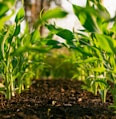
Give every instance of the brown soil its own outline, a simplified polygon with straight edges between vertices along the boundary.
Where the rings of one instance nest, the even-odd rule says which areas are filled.
[[[99,96],[95,96],[92,94],[88,92],[81,89],[81,85],[82,83],[78,81],[62,80],[38,80],[40,81],[35,81],[28,91],[26,91],[19,95],[17,95],[10,100],[6,100],[1,94],[0,101],[1,101],[0,106],[0,119],[116,119],[116,117],[112,110],[107,107],[112,104],[112,95],[108,94],[106,103],[102,103],[100,98]]]

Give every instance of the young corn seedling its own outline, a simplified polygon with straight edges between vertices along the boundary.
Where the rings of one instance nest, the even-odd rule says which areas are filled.
[[[0,3],[3,9],[0,12],[0,17],[4,19],[0,20],[1,25],[2,23],[2,27],[0,27],[0,75],[2,75],[2,84],[3,84],[0,88],[0,92],[2,92],[5,96],[7,99],[11,99],[12,96],[15,96],[16,93],[20,93],[24,90],[28,88],[31,84],[31,79],[32,79],[34,75],[36,75],[35,69],[41,65],[43,59],[40,59],[40,56],[47,52],[51,49],[51,44],[48,43],[48,41],[52,41],[54,42],[55,41],[50,39],[52,39],[52,35],[50,38],[49,33],[47,37],[43,38],[42,39],[38,31],[42,24],[44,24],[48,22],[46,21],[52,18],[61,18],[67,15],[67,12],[66,12],[59,8],[55,8],[54,10],[50,10],[46,13],[42,15],[40,20],[38,21],[37,21],[35,29],[31,30],[33,31],[31,33],[26,25],[25,32],[21,33],[21,22],[23,21],[25,16],[25,12],[23,7],[21,7],[16,15],[15,20],[16,21],[12,24],[5,25],[5,22],[10,19],[8,18],[11,16],[5,17],[4,17],[6,14],[6,10],[7,12],[10,8],[6,6],[11,4],[7,4],[7,2],[8,1],[4,1],[5,4],[1,3],[2,1],[0,1]],[[10,2],[14,2],[13,0]]]
[[[84,7],[73,4],[73,9],[75,14],[79,20],[83,28],[80,30],[72,32],[68,30],[60,28],[56,28],[55,26],[51,26],[49,25],[48,29],[58,36],[64,39],[66,41],[62,43],[62,44],[71,50],[77,51],[78,56],[76,62],[73,63],[84,70],[85,74],[85,81],[87,77],[87,73],[88,73],[88,77],[92,75],[94,75],[95,79],[87,80],[88,84],[91,84],[89,88],[89,90],[91,90],[96,94],[98,90],[101,95],[102,101],[105,102],[106,98],[106,94],[109,88],[113,88],[107,83],[107,80],[109,80],[113,83],[115,88],[116,83],[116,41],[115,43],[116,35],[116,22],[115,20],[116,16],[113,17],[115,18],[111,18],[109,13],[105,7],[98,1],[87,0],[86,5]],[[115,89],[114,87],[113,90],[114,104],[116,107],[115,98],[116,100]],[[102,74],[103,74],[106,73],[105,78],[97,78]],[[89,66],[90,68],[85,69],[85,66]],[[109,26],[111,22],[114,24],[110,26],[109,28]],[[93,81],[93,83],[90,82]]]
[[[92,61],[95,62],[97,61],[93,58],[97,58],[99,62],[95,65],[94,65],[90,63],[92,70],[90,67],[90,71],[97,72],[98,72],[96,76],[95,74],[95,77],[99,77],[99,74],[103,74],[106,73],[105,77],[104,79],[99,78],[95,79],[93,84],[99,85],[97,86],[103,102],[105,102],[106,98],[106,94],[109,88],[113,91],[112,92],[114,99],[114,105],[116,106],[115,100],[116,98],[114,91],[115,93],[116,76],[115,78],[116,70],[116,59],[115,61],[116,53],[116,45],[115,40],[116,36],[115,29],[116,31],[116,26],[115,15],[114,18],[110,18],[110,15],[106,8],[98,1],[95,2],[87,0],[86,6],[84,7],[78,6],[73,4],[73,7],[75,15],[77,16],[81,23],[83,27],[83,30],[81,30],[75,33],[76,35],[77,40],[78,44],[75,49],[79,51],[78,52],[82,53],[82,58],[84,58],[83,63],[85,63],[86,63],[85,60],[92,59],[94,60]],[[107,80],[109,80],[114,84],[114,88],[107,83]],[[113,25],[109,25],[111,24],[109,23],[113,22]],[[85,65],[85,64],[82,66],[84,67]]]
[[[15,19],[15,23],[11,25],[5,25],[4,28],[1,29],[0,34],[0,40],[1,50],[0,48],[1,54],[1,62],[0,60],[1,64],[1,72],[3,80],[4,88],[5,97],[10,100],[11,96],[14,96],[17,89],[17,83],[16,79],[18,79],[21,75],[23,78],[22,71],[24,74],[25,67],[26,67],[24,63],[22,62],[27,62],[23,60],[27,59],[24,57],[27,55],[22,54],[24,55],[22,58],[22,55],[18,56],[13,56],[13,53],[19,48],[19,44],[20,46],[22,42],[21,40],[24,38],[19,37],[20,31],[20,24],[22,20],[23,20],[25,15],[24,16],[24,11],[22,7],[17,14]],[[24,86],[20,86],[18,88],[19,91],[20,89],[20,87],[22,88]],[[21,85],[21,81],[20,84]]]
[[[102,74],[100,78],[100,76],[92,83],[97,83],[98,85],[98,87],[97,92],[98,90],[101,97],[103,103],[107,102],[106,101],[106,99],[107,93],[110,87],[107,83],[107,81],[103,76],[102,78]]]

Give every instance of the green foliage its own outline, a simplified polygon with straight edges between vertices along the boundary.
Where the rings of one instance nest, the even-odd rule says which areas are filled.
[[[67,50],[68,49],[61,48],[59,49],[53,49],[51,53],[47,55],[45,59],[45,63],[46,63],[43,68],[45,68],[39,73],[41,73],[40,76],[44,78],[57,79],[66,79],[64,80],[69,79],[71,79],[73,76],[75,71],[76,74],[77,70],[76,72],[76,67],[70,62],[68,60],[71,54],[69,53],[71,52],[67,52],[70,54],[66,54]]]
[[[110,29],[109,27],[110,21],[107,19],[110,19],[110,16],[108,12],[104,6],[103,6],[98,2],[91,1],[87,1],[87,3],[85,7],[81,7],[79,6],[73,5],[73,9],[75,14],[80,21],[84,29],[81,33],[76,33],[77,43],[78,44],[75,49],[76,49],[78,54],[78,52],[82,53],[80,57],[81,57],[79,61],[78,59],[77,63],[79,67],[86,67],[87,64],[87,68],[83,69],[84,70],[86,79],[85,80],[85,86],[83,86],[83,88],[92,92],[95,94],[99,91],[100,94],[103,102],[107,101],[106,100],[106,94],[109,89],[109,87],[112,88],[107,84],[107,80],[108,80],[112,81],[111,77],[109,77],[109,73],[110,75],[114,75],[115,74],[111,71],[114,71],[115,63],[116,61],[114,60],[116,55],[115,50],[116,46],[115,45],[115,40],[112,36],[114,32],[115,31],[111,31],[111,30],[113,26],[112,25]],[[102,75],[104,78],[104,80],[100,78],[101,79],[96,78]],[[92,79],[87,77],[89,77],[89,75],[91,76],[92,74],[93,78]],[[113,77],[113,81],[116,80]],[[81,64],[81,65],[78,64],[82,63]],[[87,35],[82,35],[85,34]]]
[[[47,11],[41,15],[41,13],[39,19],[37,21],[34,26],[37,28],[37,26],[44,24],[49,20],[53,18],[61,18],[65,17],[68,13],[62,9],[58,7],[57,7],[53,9],[51,9]]]
[[[23,53],[17,56],[13,55],[18,49],[20,47],[23,45],[23,41],[25,38],[25,36],[20,34],[20,29],[18,28],[17,27],[17,23],[10,25],[4,25],[4,29],[1,29],[0,31],[1,35],[0,38],[1,44],[0,42],[1,47],[0,52],[1,53],[0,62],[1,65],[0,65],[2,77],[3,78],[4,90],[2,87],[2,92],[4,93],[6,98],[10,99],[12,95],[13,96],[14,96],[16,92],[21,93],[22,90],[24,90],[24,87],[27,88],[29,84],[27,85],[26,86],[24,78],[27,77],[27,74],[32,73],[27,71],[28,68],[27,68],[29,64],[25,63],[29,61],[28,57],[28,53]],[[18,19],[18,22],[21,22],[20,19]],[[24,14],[23,13],[22,18],[24,18]],[[16,14],[20,14],[19,12]],[[18,33],[17,30],[17,28],[18,29]],[[19,26],[20,28],[20,23]]]
[[[57,8],[51,9],[46,12],[41,16],[41,20],[44,21],[46,21],[52,18],[62,18],[66,16],[67,14],[67,12],[58,7]]]
[[[46,23],[49,19],[54,18],[62,18],[66,16],[68,12],[66,12],[60,8],[56,8],[48,11],[42,15],[39,21],[37,21],[37,27],[32,29],[32,32],[29,31],[28,22],[26,25],[24,32],[21,32],[21,24],[25,17],[25,12],[23,7],[21,7],[17,13],[13,24],[6,24],[6,23],[14,13],[13,7],[15,2],[15,0],[11,0],[9,1],[0,1],[1,8],[0,15],[0,25],[1,23],[0,30],[0,74],[2,79],[2,83],[0,88],[0,92],[4,94],[7,99],[11,99],[12,96],[15,96],[16,93],[20,93],[24,90],[29,88],[31,84],[31,80],[34,78],[38,78],[40,72],[37,72],[44,69],[45,65],[44,61],[46,57],[45,52],[46,54],[53,48],[57,48],[58,46],[58,42],[53,39],[53,35],[48,34],[46,37],[42,37],[39,32],[38,27],[38,26],[42,26],[45,21]],[[11,14],[7,14],[8,11],[11,11]]]
[[[1,0],[0,3],[1,8],[0,13],[0,30],[4,27],[4,23],[10,19],[14,12],[13,7],[12,9],[13,4],[14,6],[15,0],[6,1],[6,0],[5,1]],[[9,10],[10,8],[11,12],[12,13],[8,14],[7,13]]]
[[[77,16],[80,21],[82,25],[85,29],[86,30],[90,32],[96,32],[100,33],[105,30],[105,29],[108,25],[109,24],[105,22],[106,20],[110,18],[109,12],[107,11],[105,7],[100,4],[99,2],[97,3],[94,2],[92,3],[93,5],[90,4],[90,1],[88,1],[86,5],[86,7],[82,7],[75,5],[73,5],[74,12],[76,16]]]
[[[56,35],[65,40],[67,44],[71,45],[72,43],[73,45],[74,36],[73,32],[69,31],[71,30],[60,28],[62,27],[56,27],[55,25],[47,24],[46,23],[46,28],[47,26],[48,30],[50,30],[50,35],[53,35],[51,36]],[[65,43],[65,45],[66,45],[66,44]]]
[[[83,80],[84,84],[82,87],[87,90],[97,95],[99,93],[101,96],[102,102],[106,102],[107,91],[111,91],[114,101],[113,105],[112,107],[116,108],[116,45],[115,41],[116,37],[116,22],[115,20],[116,16],[110,19],[110,15],[106,8],[98,1],[91,0],[87,0],[86,6],[82,7],[78,6],[74,4],[72,5],[75,15],[79,20],[83,28],[82,30],[74,31],[73,32],[67,29],[62,28],[58,27],[54,24],[49,24],[48,21],[53,18],[62,18],[66,16],[67,12],[60,8],[56,8],[49,10],[43,14],[39,16],[39,18],[35,24],[35,28],[32,29],[32,32],[30,32],[27,24],[23,33],[21,33],[21,23],[24,19],[25,15],[24,7],[20,8],[20,9],[16,15],[14,23],[9,25],[5,23],[10,19],[14,12],[13,7],[15,0],[9,1],[5,1],[1,0],[0,3],[1,7],[0,16],[0,25],[1,23],[0,30],[0,75],[2,75],[2,86],[0,87],[0,91],[4,94],[6,98],[11,99],[12,96],[15,96],[16,93],[20,93],[31,85],[31,79],[40,77],[42,76],[58,78],[77,78]],[[64,47],[68,48],[69,52],[69,55],[59,55],[55,56],[52,50],[62,48]],[[49,31],[45,37],[42,37],[38,30],[43,24]],[[65,41],[63,42],[57,41],[53,36],[57,36]],[[113,87],[107,82],[111,81],[114,85]],[[6,13],[11,9],[11,14]],[[113,25],[110,25],[111,21]],[[68,74],[66,73],[68,69]]]
[[[79,6],[73,5],[73,8],[76,15],[79,19],[84,27],[85,28],[90,32],[99,32],[100,31],[98,27],[98,25],[97,25],[95,20],[96,20],[94,16],[93,17],[92,13],[96,13],[94,9],[94,8],[89,7],[85,8]],[[90,13],[91,11],[91,15]]]
[[[115,40],[110,37],[110,36],[99,34],[95,34],[96,40],[97,38],[98,44],[100,49],[106,51],[107,53],[114,54],[115,52]]]
[[[109,14],[105,7],[99,2],[91,1],[87,1],[87,3],[85,7],[81,7],[79,6],[73,5],[73,9],[75,14],[80,21],[84,28],[83,32],[81,29],[81,33],[76,33],[76,41],[78,45],[73,49],[77,50],[77,53],[82,53],[80,56],[80,60],[77,61],[78,67],[81,67],[82,70],[84,70],[86,79],[84,80],[85,84],[83,87],[85,89],[94,93],[95,94],[97,94],[98,91],[101,96],[102,100],[104,103],[106,100],[106,95],[108,90],[110,89],[112,93],[112,90],[115,90],[115,86],[114,87],[114,88],[107,83],[107,81],[111,81],[115,85],[116,81],[115,76],[116,62],[115,58],[116,54],[115,49],[116,51],[115,34],[114,26],[116,21],[111,19]],[[114,103],[114,107],[116,106],[115,103],[116,98],[115,95],[114,91],[113,91]],[[114,22],[112,26],[111,24],[110,26],[110,22]],[[91,78],[89,78],[89,76],[94,76]],[[101,76],[104,78],[97,78]],[[80,62],[81,64],[80,66],[79,64]]]
[[[116,105],[116,76],[116,45],[115,41],[116,37],[116,31],[115,33],[116,28],[116,24],[115,20],[116,16],[110,19],[110,15],[106,8],[102,5],[100,1],[88,0],[87,1],[86,6],[83,7],[72,4],[75,16],[78,18],[83,28],[84,29],[72,32],[66,29],[60,28],[58,28],[54,25],[46,25],[49,30],[50,30],[52,35],[56,35],[64,39],[64,43],[61,43],[62,45],[67,47],[74,55],[73,55],[66,61],[72,62],[73,65],[77,67],[77,73],[74,74],[74,78],[76,77],[80,79],[80,75],[81,76],[81,80],[83,80],[85,84],[83,88],[97,95],[98,91],[101,96],[102,101],[106,103],[106,97],[108,90],[111,91],[114,99],[114,103],[113,105],[115,109]],[[114,87],[107,83],[108,81],[112,82],[114,85]],[[114,25],[111,25],[111,21],[112,23]]]
[[[25,14],[24,8],[20,8],[20,9],[17,14],[15,18],[15,20],[16,24],[20,24],[21,21],[23,21]]]

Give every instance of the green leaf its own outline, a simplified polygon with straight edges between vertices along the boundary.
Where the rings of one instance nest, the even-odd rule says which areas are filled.
[[[40,40],[40,34],[37,28],[32,34],[31,37],[32,35],[31,40],[32,44],[35,43]]]
[[[29,33],[29,25],[27,21],[26,20],[26,24],[24,29],[24,33],[27,34]]]
[[[57,35],[65,40],[66,40],[66,41],[69,45],[73,45],[74,34],[69,30],[67,29],[60,28],[56,28],[55,25],[47,24],[46,23],[46,27],[52,32],[50,33]]]
[[[108,36],[100,34],[97,34],[95,35],[98,42],[99,46],[102,50],[104,50],[109,53],[114,54],[116,52],[115,49],[115,45],[114,47],[115,41],[115,40]]]
[[[40,48],[36,46],[34,47],[29,46],[31,47],[27,47],[27,51],[36,52],[43,53],[47,53],[49,50],[49,48]]]
[[[4,23],[9,20],[14,13],[14,11],[12,10],[10,15],[2,17],[0,20],[0,30],[4,27]]]
[[[95,18],[96,13],[95,9],[91,8],[93,7],[89,8],[91,7],[86,7],[86,8],[75,5],[73,5],[73,9],[76,16],[77,16],[84,28],[86,28],[86,30],[88,30],[90,32],[100,32],[100,30],[96,21],[96,16]]]
[[[95,79],[97,80],[93,80],[91,83],[91,85],[92,85],[97,82],[98,83],[99,83],[104,86],[107,87],[108,87],[108,85],[106,81],[107,80],[103,80]],[[104,79],[104,78],[103,77],[103,79]]]
[[[14,36],[18,35],[20,32],[20,24],[18,25],[16,25],[16,30],[15,28]]]
[[[25,17],[25,13],[24,8],[20,8],[20,9],[17,14],[15,20],[15,21],[17,24],[21,22],[24,18]]]
[[[86,45],[87,46],[82,47],[80,46],[74,47],[71,48],[74,49],[81,53],[82,55],[92,57],[93,55],[93,50],[92,52],[93,47],[91,47]]]
[[[13,6],[16,1],[17,0],[0,0],[0,3],[2,3],[6,4],[9,8],[9,10],[12,6],[13,8]]]
[[[61,48],[61,45],[59,41],[55,40],[48,40],[47,44],[45,45],[49,45],[53,47],[51,48]]]
[[[52,34],[56,34],[61,30],[63,29],[61,28],[56,28],[56,26],[52,24],[45,24],[45,25]]]
[[[97,5],[98,9],[97,9],[99,17],[101,18],[101,17],[105,20],[109,19],[110,18],[110,14],[108,10],[101,4],[99,4]]]
[[[116,67],[115,56],[114,55],[110,55],[109,60],[109,62],[112,68],[115,68]]]
[[[100,73],[105,72],[105,68],[103,67],[95,67],[97,68],[92,68],[90,69],[91,71],[100,72]]]
[[[115,21],[116,17],[116,14],[115,17],[114,21],[113,19],[114,22],[111,28],[111,31],[115,33],[116,29],[116,19]]]
[[[0,37],[1,43],[0,41],[1,45],[0,43],[1,47],[2,57],[5,58],[6,54],[6,50],[8,50],[8,48],[11,43],[13,39],[14,30],[14,26],[12,25],[7,27],[6,25],[7,29],[6,27],[6,32],[3,33],[6,33],[2,35],[2,40]],[[9,44],[8,45],[8,43],[9,43]]]
[[[0,10],[1,8],[0,13],[0,18],[5,15],[5,13],[9,10],[8,6],[3,3],[0,3],[0,8],[1,6]]]
[[[55,35],[57,35],[64,39],[68,42],[69,40],[69,42],[73,40],[74,39],[74,35],[73,34],[70,30],[66,29],[63,29],[59,30],[59,32]]]
[[[49,48],[40,48],[36,46],[32,47],[34,46],[20,46],[19,48],[14,51],[11,55],[16,56],[17,56],[26,52],[30,52],[28,51],[33,52],[46,53],[49,51]]]
[[[82,63],[87,63],[94,62],[99,59],[95,57],[90,57],[88,58],[83,60],[79,60],[77,63],[81,64]]]
[[[62,9],[58,7],[57,7],[53,9],[51,9],[49,10],[44,13],[39,19],[39,23],[45,22],[46,21],[52,18],[62,18],[66,16],[67,14],[67,12]]]

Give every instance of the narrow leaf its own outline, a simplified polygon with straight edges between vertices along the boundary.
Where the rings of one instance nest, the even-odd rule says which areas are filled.
[[[15,20],[16,24],[17,23],[23,20],[25,15],[25,13],[24,8],[20,8],[20,9],[17,14]]]
[[[72,41],[74,37],[72,32],[70,30],[66,29],[64,29],[60,30],[57,34],[59,36],[68,41]]]
[[[16,25],[16,30],[15,28],[14,36],[18,35],[20,32],[20,24],[18,25]]]
[[[53,47],[51,48],[61,48],[61,45],[59,41],[55,40],[48,40],[47,44],[45,44]]]
[[[91,32],[100,32],[100,30],[96,21],[96,16],[95,18],[96,12],[93,8],[87,7],[86,8],[75,5],[73,5],[73,9],[76,16],[77,16],[81,23],[84,27],[85,28],[87,28],[85,29]]]
[[[62,18],[66,16],[67,14],[67,12],[62,9],[58,7],[57,7],[53,9],[51,9],[49,10],[44,13],[39,19],[39,23],[45,22],[46,21],[52,18]]]
[[[5,13],[9,10],[7,5],[6,5],[2,3],[0,3],[0,10],[1,8],[0,13],[0,18],[5,15]]]
[[[99,47],[103,50],[104,50],[109,53],[114,54],[116,51],[115,50],[114,43],[115,45],[115,40],[110,37],[109,37],[105,35],[100,34],[96,34],[96,37],[99,44]]]
[[[94,62],[99,59],[95,57],[89,57],[89,58],[82,60],[80,60],[76,63],[80,63],[78,64],[83,63],[87,63]]]
[[[40,34],[37,28],[32,34],[31,37],[32,35],[31,40],[32,44],[40,40]]]
[[[98,67],[96,68],[92,68],[90,69],[91,71],[100,72],[100,73],[105,72],[105,68],[103,67]]]

